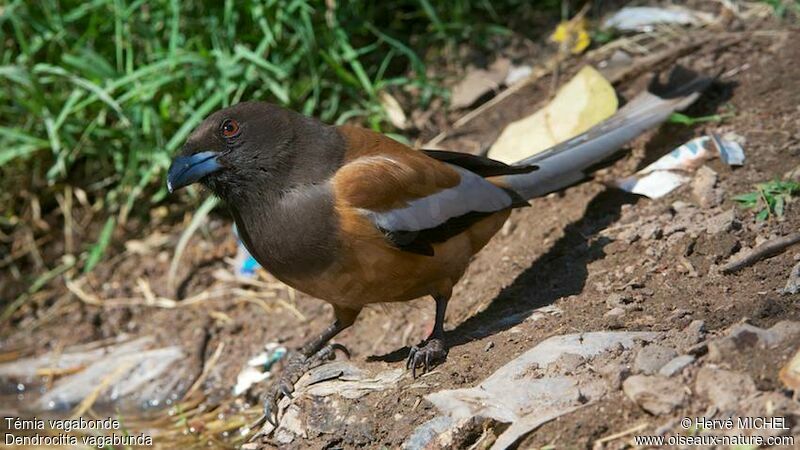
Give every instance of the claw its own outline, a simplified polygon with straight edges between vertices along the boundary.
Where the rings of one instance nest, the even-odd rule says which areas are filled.
[[[295,354],[287,360],[284,371],[279,379],[274,382],[268,391],[264,398],[264,419],[276,428],[278,425],[278,416],[279,412],[278,403],[282,395],[293,400],[294,385],[301,376],[309,370],[315,367],[322,365],[325,361],[330,360],[335,358],[335,351],[338,350],[342,352],[349,358],[350,354],[348,350],[340,344],[332,344],[325,347],[314,355],[310,357],[305,357],[299,353]]]
[[[278,428],[278,420],[277,413],[273,415],[272,411],[276,408],[277,404],[276,404],[274,399],[272,400],[264,400],[264,419],[271,425],[275,428]]]
[[[447,353],[443,343],[440,339],[432,338],[420,347],[415,345],[410,349],[409,354],[406,360],[406,369],[410,369],[413,378],[417,377],[416,369],[421,366],[423,374],[428,373],[437,362],[445,357]]]
[[[416,346],[412,346],[409,351],[409,353],[406,362],[406,369],[412,369],[413,366],[414,368],[415,362],[415,358],[414,358],[416,354],[419,349],[420,348]]]
[[[281,381],[279,385],[279,390],[280,388],[281,393],[290,399],[293,399],[293,387],[288,384],[288,383]]]
[[[338,350],[342,352],[349,360],[351,356],[351,355],[349,351],[344,345],[336,343],[330,344],[330,346],[332,350],[332,354],[333,352],[335,355],[335,351]]]

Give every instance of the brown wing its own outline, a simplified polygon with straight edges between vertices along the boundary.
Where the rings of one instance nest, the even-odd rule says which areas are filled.
[[[444,163],[377,133],[354,127],[341,127],[341,131],[347,142],[346,162],[334,176],[334,190],[340,212],[345,217],[363,216],[382,232],[388,242],[400,249],[428,255],[433,253],[432,244],[445,241],[462,232],[484,217],[513,206],[515,200],[512,195],[477,174],[458,166]]]

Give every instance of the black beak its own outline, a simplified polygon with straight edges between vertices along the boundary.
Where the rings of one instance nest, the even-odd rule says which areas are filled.
[[[167,186],[170,193],[196,182],[205,176],[217,171],[222,168],[217,159],[218,153],[210,151],[206,151],[187,156],[179,156],[174,159],[168,171]]]

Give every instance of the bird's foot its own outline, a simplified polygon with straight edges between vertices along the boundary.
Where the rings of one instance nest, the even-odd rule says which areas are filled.
[[[331,344],[325,346],[315,354],[309,357],[304,356],[302,353],[293,353],[289,358],[280,376],[270,387],[262,399],[264,407],[264,419],[275,427],[278,425],[278,403],[283,396],[293,399],[294,386],[297,381],[307,372],[335,358],[335,351],[339,350],[349,357],[349,351],[343,346],[339,344]]]
[[[438,363],[444,360],[447,355],[447,348],[441,338],[430,338],[421,346],[413,346],[410,350],[406,363],[407,369],[411,369],[413,378],[416,378],[416,369],[421,366],[423,374],[427,372]]]

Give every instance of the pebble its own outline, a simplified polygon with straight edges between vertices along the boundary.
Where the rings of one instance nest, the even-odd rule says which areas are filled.
[[[791,271],[788,279],[785,286],[781,292],[782,294],[787,295],[796,294],[800,292],[800,262],[793,267]]]
[[[663,229],[660,225],[656,223],[652,223],[647,225],[643,227],[640,233],[641,237],[645,240],[657,240],[664,236]]]
[[[611,389],[616,390],[620,389],[624,380],[630,376],[630,370],[628,366],[624,364],[616,363],[612,362],[604,365],[599,368],[598,371],[608,382]]]
[[[615,307],[605,313],[604,317],[608,318],[621,317],[625,315],[625,309],[624,309],[620,307]]]
[[[736,410],[737,406],[741,400],[752,395],[756,392],[756,388],[755,384],[749,375],[737,372],[716,368],[706,366],[700,369],[697,375],[695,386],[695,391],[698,395],[707,399],[721,412],[727,412]]]
[[[666,364],[660,368],[658,373],[663,376],[670,377],[681,372],[681,371],[695,360],[695,357],[691,355],[681,355],[676,357],[671,360]]]
[[[651,375],[656,373],[669,362],[679,355],[674,349],[658,344],[652,344],[641,348],[634,359],[633,366],[634,373],[642,373],[647,375]]]
[[[606,305],[610,308],[624,308],[633,302],[633,298],[619,293],[613,293],[607,297],[606,301]]]
[[[706,232],[713,235],[716,234],[730,232],[741,227],[741,223],[735,218],[735,209],[730,209],[714,216],[706,220],[705,226]]]
[[[724,361],[730,353],[746,351],[747,349],[756,347],[762,349],[773,347],[781,342],[791,339],[800,334],[800,322],[790,321],[782,321],[777,323],[771,329],[764,329],[745,323],[737,325],[730,330],[727,336],[713,341],[708,344],[709,359],[712,361]]]
[[[696,173],[692,181],[691,187],[693,196],[698,205],[704,208],[710,208],[719,205],[722,201],[723,194],[720,190],[715,188],[718,180],[718,176],[716,172],[707,166],[702,166]]]
[[[623,390],[627,397],[633,401],[640,407],[651,414],[658,415],[665,415],[672,412],[684,404],[687,400],[687,394],[682,384],[674,379],[659,376],[635,375],[626,379],[623,383]]]

